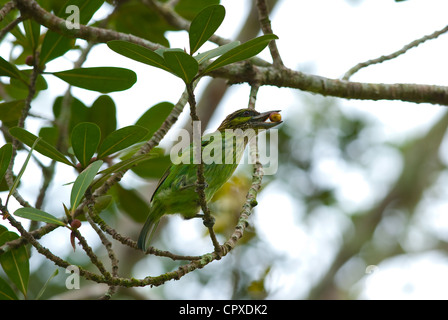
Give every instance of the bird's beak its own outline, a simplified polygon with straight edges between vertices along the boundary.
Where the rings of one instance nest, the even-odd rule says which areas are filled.
[[[280,112],[282,110],[271,110],[273,111],[268,111],[252,117],[250,121],[251,121],[253,127],[260,129],[266,129],[266,130],[274,127],[282,123],[284,121],[272,122],[266,122],[272,113],[276,112]]]

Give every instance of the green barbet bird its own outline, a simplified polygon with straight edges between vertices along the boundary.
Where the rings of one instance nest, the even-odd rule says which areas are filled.
[[[221,123],[216,132],[204,135],[201,140],[202,160],[204,164],[203,171],[206,184],[204,191],[207,202],[211,200],[216,191],[221,188],[232,175],[239,163],[249,140],[258,134],[261,129],[267,130],[283,122],[278,110],[261,113],[251,109],[242,109],[232,113]],[[145,252],[156,229],[162,215],[179,213],[186,219],[197,217],[201,207],[196,189],[197,175],[197,165],[193,161],[193,144],[180,155],[180,163],[171,165],[160,180],[156,189],[151,199],[149,215],[140,233],[137,246]],[[269,118],[272,122],[266,122]]]

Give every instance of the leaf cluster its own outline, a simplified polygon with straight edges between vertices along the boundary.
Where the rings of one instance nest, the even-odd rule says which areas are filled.
[[[87,208],[93,202],[98,213],[107,208],[112,199],[122,211],[138,222],[143,222],[149,206],[134,189],[125,188],[120,184],[108,185],[110,179],[130,169],[139,176],[145,178],[159,178],[170,164],[169,157],[164,155],[163,149],[152,147],[151,152],[139,152],[141,147],[151,141],[175,110],[171,102],[161,102],[147,109],[133,125],[117,128],[116,105],[108,93],[127,90],[137,82],[135,71],[115,66],[76,67],[68,70],[46,71],[47,64],[71,51],[79,49],[74,39],[60,33],[42,28],[35,20],[26,19],[20,27],[12,28],[11,33],[15,38],[13,45],[22,49],[21,54],[8,60],[0,56],[0,77],[9,79],[9,83],[2,84],[6,95],[1,95],[0,118],[6,143],[0,147],[0,182],[9,192],[5,205],[0,202],[1,215],[5,218],[19,217],[43,224],[52,228],[65,227],[71,230],[71,241],[74,247],[74,238],[80,236],[70,222],[77,217],[81,219]],[[179,78],[188,85],[218,69],[253,57],[263,50],[277,36],[269,34],[242,43],[234,41],[203,52],[198,52],[218,29],[224,20],[226,9],[215,0],[200,1],[180,0],[175,7],[176,14],[191,20],[189,35],[189,52],[180,48],[170,48],[163,32],[174,29],[152,10],[141,10],[142,2],[130,0],[118,6],[108,19],[108,26],[120,32],[131,33],[159,43],[167,47],[153,51],[144,46],[121,40],[111,40],[107,44],[110,49],[121,55],[144,64],[164,70]],[[55,174],[55,164],[74,170],[77,178],[66,183],[71,186],[69,209],[63,204],[61,210],[62,214],[51,214],[22,200],[19,185],[31,159],[35,159],[42,169],[47,187]],[[0,262],[5,275],[26,298],[28,294],[29,270],[29,255],[24,245],[9,248],[9,243],[22,237],[0,225]],[[53,105],[54,120],[50,120],[34,134],[24,126],[33,99],[48,88],[47,77],[56,77],[68,84],[68,94],[56,98]],[[38,1],[45,9],[64,19],[69,15],[65,9],[70,5],[76,5],[82,13],[80,17],[80,24],[99,26],[101,21],[91,21],[94,14],[105,4],[105,0],[69,0],[63,4],[59,0]],[[87,106],[69,92],[71,86],[102,93],[91,106]],[[8,282],[0,277],[0,299],[18,299],[17,293]],[[16,177],[12,173],[17,152],[22,150],[27,151],[27,157]],[[12,213],[8,212],[8,199],[15,196],[23,206]],[[93,198],[92,193],[106,185],[109,194]],[[141,27],[148,19],[152,21],[152,29],[142,32]],[[13,15],[6,15],[0,27],[13,21]],[[42,157],[52,161],[49,167],[39,161]],[[98,263],[91,254],[92,263]],[[41,193],[45,196],[44,186]],[[23,68],[17,65],[28,65]]]
[[[191,84],[194,80],[215,70],[233,63],[248,59],[256,55],[264,49],[270,41],[278,38],[272,34],[264,35],[241,44],[237,41],[232,42],[204,52],[194,55],[210,37],[214,34],[221,24],[225,16],[225,10],[223,6],[219,5],[212,5],[201,11],[191,22],[189,34],[189,54],[180,48],[151,50],[139,45],[124,41],[118,40],[109,41],[107,44],[109,48],[122,55],[134,60],[163,70],[169,72],[183,80],[187,84]],[[210,63],[211,58],[219,57]]]

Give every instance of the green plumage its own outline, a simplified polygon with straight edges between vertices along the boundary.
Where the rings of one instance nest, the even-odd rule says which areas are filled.
[[[201,144],[204,166],[204,176],[207,186],[204,190],[207,202],[211,200],[216,191],[222,187],[232,175],[240,161],[247,144],[247,139],[235,137],[231,130],[225,129],[240,129],[244,132],[252,132],[249,137],[256,135],[259,129],[268,129],[280,123],[265,122],[272,112],[259,113],[249,109],[242,109],[233,113],[226,118],[215,133],[202,136]],[[180,157],[183,163],[171,165],[161,179],[151,199],[149,215],[141,231],[138,241],[138,247],[145,252],[160,219],[163,215],[179,213],[186,219],[196,217],[200,210],[199,198],[196,191],[197,171],[197,165],[193,163],[193,145],[191,145]],[[206,154],[211,154],[212,159],[207,159]]]

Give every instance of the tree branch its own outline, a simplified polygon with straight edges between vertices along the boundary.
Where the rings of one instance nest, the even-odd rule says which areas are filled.
[[[247,67],[242,63],[237,63],[210,72],[212,76],[227,78],[232,83],[258,83],[261,85],[270,85],[285,88],[291,88],[322,95],[348,99],[371,100],[399,100],[407,102],[438,104],[448,106],[448,86],[443,86],[419,84],[412,84],[400,83],[394,84],[354,82],[336,79],[332,79],[315,75],[311,75],[285,68],[277,69],[270,67],[258,67],[254,66],[249,72]]]
[[[448,105],[448,87],[422,84],[382,84],[353,82],[342,80],[326,78],[321,76],[311,75],[285,68],[279,69],[258,58],[250,59],[256,66],[249,68],[250,74],[246,63],[237,63],[212,71],[210,75],[214,77],[221,77],[226,79],[231,83],[252,83],[257,82],[261,85],[269,85],[297,89],[323,95],[349,99],[372,100],[398,100],[410,102]],[[16,0],[18,8],[32,16],[35,20],[49,29],[69,37],[74,37],[96,42],[107,42],[111,40],[125,40],[154,50],[165,47],[138,37],[110,30],[81,25],[79,29],[66,29],[65,20],[47,12],[43,9],[33,0]]]
[[[70,38],[80,38],[94,43],[99,42],[105,43],[111,40],[120,40],[127,41],[144,46],[152,50],[160,49],[165,47],[147,40],[128,34],[123,33],[107,29],[81,25],[79,29],[75,28],[71,29],[67,28],[65,20],[48,12],[38,5],[37,1],[31,0],[15,0],[18,8],[20,9],[22,13],[27,13],[40,24],[55,32]]]

